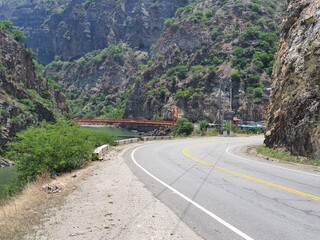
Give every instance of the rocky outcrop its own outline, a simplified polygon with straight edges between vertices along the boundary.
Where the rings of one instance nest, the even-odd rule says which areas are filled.
[[[126,107],[125,116],[153,118],[157,116],[168,116],[173,106],[178,106],[181,115],[195,121],[206,119],[214,122],[218,122],[222,112],[229,111],[231,104],[233,109],[241,119],[260,121],[263,117],[263,109],[268,102],[268,98],[271,81],[272,66],[277,42],[276,25],[280,22],[282,6],[281,1],[259,1],[259,5],[254,1],[210,1],[206,0],[178,9],[173,19],[166,21],[166,29],[153,47],[151,54],[153,62],[143,73],[136,83],[134,91],[130,98]],[[230,94],[232,94],[232,102],[230,105]]]
[[[140,0],[136,1],[126,0],[88,1],[84,0],[42,1],[38,0],[30,1],[22,0],[0,1],[0,16],[6,19],[10,19],[28,35],[27,44],[35,50],[43,63],[47,63],[55,57],[56,61],[47,69],[47,75],[62,83],[72,105],[72,116],[80,116],[95,117],[104,116],[156,118],[161,117],[170,117],[171,108],[175,105],[179,107],[181,115],[195,121],[205,119],[216,122],[222,117],[220,113],[229,110],[231,104],[238,116],[246,120],[262,120],[262,108],[267,104],[270,85],[270,79],[278,37],[277,26],[281,18],[283,0],[231,0],[227,1],[215,0]],[[123,43],[131,49],[121,61],[108,57],[96,61],[97,52],[108,47],[118,46]],[[147,56],[143,60],[130,53],[136,51],[139,56]],[[230,104],[230,93],[234,101]]]
[[[117,44],[121,42],[125,42],[134,48],[141,50],[147,50],[158,38],[162,32],[164,19],[168,18],[173,16],[176,9],[187,4],[193,0],[125,0],[121,1],[115,0],[91,1],[85,0],[42,1],[38,0],[30,1],[13,0],[11,1],[0,1],[0,20],[9,19],[27,35],[27,45],[37,52],[39,61],[45,64],[53,60],[55,56],[59,56],[63,60],[68,60],[80,57],[85,53],[98,49],[105,48],[112,44]]]
[[[268,147],[277,147],[284,148],[294,154],[305,156],[320,157],[320,0],[288,0],[288,6],[285,19],[283,23],[283,28],[279,50],[277,54],[273,75],[272,91],[268,108],[267,129],[265,142]]]
[[[38,76],[35,70],[35,64],[29,51],[15,41],[4,31],[0,30],[0,111],[0,125],[1,129],[0,146],[2,147],[18,132],[24,129],[31,124],[43,120],[54,121],[58,112],[63,112],[68,110],[65,104],[65,97],[59,92],[52,92],[47,81]]]
[[[70,113],[74,117],[102,117],[117,118],[122,117],[128,96],[131,94],[133,86],[135,82],[135,76],[138,71],[139,65],[146,64],[148,59],[148,53],[135,50],[124,44],[114,45],[107,48],[89,53],[77,60],[70,62],[55,61],[46,66],[45,75],[52,78],[63,86],[63,89],[69,100],[71,110]]]

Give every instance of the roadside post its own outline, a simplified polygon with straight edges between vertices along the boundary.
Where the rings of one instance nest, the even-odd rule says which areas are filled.
[[[232,122],[234,115],[235,117],[235,112],[233,111],[228,111],[230,112],[225,112],[224,115],[224,120],[229,120],[230,127],[229,132],[230,130],[230,135],[231,137],[235,135],[234,134],[232,131]],[[227,132],[225,135],[225,133],[222,135],[227,136]]]

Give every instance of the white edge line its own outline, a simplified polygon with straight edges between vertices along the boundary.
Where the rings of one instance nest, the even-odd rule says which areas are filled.
[[[133,151],[131,154],[132,159],[135,164],[148,175],[164,186],[172,191],[191,204],[217,221],[241,237],[246,240],[255,240],[238,229],[222,219],[205,208],[192,200],[164,182],[149,172],[138,163],[137,162],[134,156],[135,152],[145,146],[141,146]]]
[[[243,157],[236,155],[230,152],[231,149],[233,148],[237,148],[243,146],[248,146],[248,144],[245,144],[241,145],[228,147],[226,150],[226,153],[234,157],[243,159],[247,161],[253,161],[257,163],[273,167],[281,169],[290,171],[295,172],[312,176],[320,177],[320,175],[306,172],[297,170],[284,167],[282,167],[271,164],[258,161],[256,161]]]

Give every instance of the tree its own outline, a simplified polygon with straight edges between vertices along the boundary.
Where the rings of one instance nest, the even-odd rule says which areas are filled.
[[[176,124],[174,129],[174,133],[177,135],[183,135],[187,136],[191,134],[193,132],[194,126],[192,122],[191,122],[186,118],[179,118]]]
[[[200,128],[200,129],[202,132],[206,131],[209,126],[209,125],[208,121],[204,120],[203,120],[199,122]]]
[[[15,141],[9,144],[9,151],[7,155],[10,159],[15,161],[20,180],[24,183],[35,180],[36,177],[46,172],[53,174],[69,171],[79,167],[88,160],[93,148],[93,140],[90,136],[90,133],[75,123],[61,120],[56,123],[56,124],[44,122],[39,126],[32,126],[22,133],[18,133]]]
[[[238,82],[242,79],[241,78],[240,72],[236,71],[232,73],[230,77],[231,77],[232,82]]]

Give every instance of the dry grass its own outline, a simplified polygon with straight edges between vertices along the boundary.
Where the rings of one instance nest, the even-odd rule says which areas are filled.
[[[41,215],[47,204],[50,200],[51,196],[41,191],[41,186],[49,180],[45,178],[39,178],[39,180],[26,186],[26,187],[20,195],[14,198],[6,200],[6,201],[0,208],[0,233],[1,239],[21,239],[24,233],[28,231],[33,225],[38,223]]]
[[[62,203],[64,197],[72,191],[74,184],[82,178],[74,178],[75,174],[82,176],[82,174],[78,172],[85,172],[85,169],[75,172],[63,175],[56,180],[52,180],[45,176],[40,177],[34,182],[27,185],[20,195],[7,200],[0,205],[0,240],[19,240],[32,231],[34,227],[39,225],[44,214],[48,209]],[[60,192],[49,194],[42,191],[42,187],[47,184],[51,184],[58,181],[63,187],[62,193]]]

